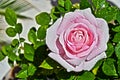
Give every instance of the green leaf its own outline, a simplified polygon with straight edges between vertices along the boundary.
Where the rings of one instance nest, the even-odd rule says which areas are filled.
[[[36,33],[34,29],[35,28],[31,28],[29,32],[28,33],[28,40],[34,44],[36,43],[37,39]]]
[[[4,55],[8,55],[9,51],[8,53],[7,49],[8,51],[10,46],[8,45],[4,45],[6,46],[2,46],[2,51]]]
[[[115,32],[120,32],[120,26],[115,26],[117,27],[111,29]]]
[[[17,58],[17,56],[15,52],[9,52],[8,56],[11,61],[15,61]]]
[[[116,69],[114,64],[115,60],[111,58],[107,58],[109,59],[105,59],[107,60],[103,63],[102,70],[104,73],[105,74],[109,76],[118,76],[116,72]]]
[[[64,7],[64,5],[65,1],[63,0],[58,0],[58,5]]]
[[[108,47],[106,52],[107,56],[107,57],[111,57],[114,51],[114,47],[113,47],[112,43],[109,42],[107,45]]]
[[[72,3],[71,0],[66,0],[64,6],[65,4],[65,9],[68,11],[70,11],[72,7]]]
[[[120,42],[116,45],[115,49],[115,53],[118,59],[120,59]]]
[[[17,21],[17,16],[13,10],[9,8],[7,8],[5,14],[5,19],[9,25],[14,26],[16,25]]]
[[[46,45],[46,44],[45,40],[41,41],[37,41],[35,45],[34,43],[34,48],[36,49],[41,46]]]
[[[108,2],[107,4],[106,0],[92,0],[92,3],[95,9],[97,10],[108,6]]]
[[[48,63],[51,63],[51,61],[54,62],[49,58],[48,58],[44,60],[39,67],[47,69],[53,69],[53,67]],[[54,63],[53,62],[53,64],[54,64]]]
[[[45,25],[46,26],[40,26],[37,32],[37,38],[41,40],[41,39],[45,39],[46,35],[46,29],[49,27]]]
[[[89,4],[88,0],[80,0],[80,9],[85,9],[90,7],[90,2]]]
[[[99,60],[96,64],[92,70],[92,73],[95,75],[97,75],[98,70],[101,65],[102,65],[103,61],[104,60]]]
[[[118,59],[117,64],[117,68],[119,76],[120,76],[120,59]]]
[[[28,77],[27,72],[27,70],[21,70],[16,76],[16,77],[21,78],[27,78]]]
[[[111,29],[115,32],[120,32],[120,26],[115,26],[117,27]]]
[[[120,32],[119,32],[115,34],[113,40],[111,41],[115,42],[119,42],[120,40],[119,36],[120,38]]]
[[[57,6],[57,10],[58,9],[60,13],[65,13],[66,11],[63,7],[59,6]]]
[[[31,76],[35,73],[36,69],[36,67],[32,64],[30,64],[28,68],[28,75]]]
[[[95,13],[96,17],[97,17],[105,19],[107,22],[114,20],[116,20],[117,10],[119,10],[115,7],[105,7],[100,9]]]
[[[92,73],[87,71],[85,72],[76,79],[77,80],[94,80],[95,79],[95,75]]]
[[[16,60],[17,58],[16,52],[15,48],[12,48],[11,45],[6,45],[2,47],[2,51],[4,55],[8,56],[8,58],[12,61]]]
[[[16,77],[21,78],[27,78],[28,76],[28,70],[27,72],[28,66],[26,64],[22,64],[22,68],[21,66],[22,70],[21,70],[17,73]]]
[[[119,10],[116,16],[116,18],[120,25],[120,10]]]
[[[14,28],[10,27],[6,29],[6,34],[10,37],[15,37],[16,36],[16,32]]]
[[[11,45],[15,47],[15,46],[19,46],[19,40],[17,39],[13,39]]]
[[[26,40],[24,38],[20,38],[20,42],[24,42]]]
[[[48,25],[49,24],[51,19],[50,20],[50,15],[48,13],[44,12],[43,12],[39,14],[35,17],[36,19],[37,24],[42,25]]]
[[[15,25],[15,31],[19,34],[22,32],[23,28],[21,23],[19,23]]]
[[[2,52],[1,50],[0,52],[0,61],[2,61],[5,57]]]
[[[24,56],[27,60],[32,61],[33,61],[34,57],[34,50],[33,46],[32,46],[29,44],[28,43],[24,43]]]
[[[50,15],[53,20],[56,20],[57,18],[58,17],[54,14],[55,12],[55,8],[54,6],[51,10],[51,11]]]

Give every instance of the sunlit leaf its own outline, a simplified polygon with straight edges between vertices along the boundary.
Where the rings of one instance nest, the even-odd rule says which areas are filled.
[[[28,77],[28,71],[27,73],[28,66],[26,64],[22,64],[22,68],[21,66],[22,70],[21,70],[17,73],[16,77],[20,78],[24,78],[24,79]]]
[[[92,70],[93,74],[96,75],[97,75],[98,69],[99,69],[103,62],[103,60],[99,60],[101,61],[98,61]]]
[[[32,46],[29,44],[28,43],[24,43],[24,56],[27,60],[32,61],[33,61],[34,57],[34,50],[33,46]]]
[[[117,68],[119,76],[120,76],[120,59],[118,59],[117,64]]]
[[[22,32],[23,28],[21,23],[19,23],[15,25],[15,31],[19,34]]]
[[[92,73],[87,71],[85,72],[76,79],[78,80],[94,80],[95,79],[95,75]]]
[[[120,59],[120,42],[116,45],[115,49],[115,53],[118,59]]]
[[[118,76],[116,72],[116,69],[114,64],[115,60],[111,58],[107,58],[109,59],[105,59],[107,60],[103,63],[102,70],[104,73],[105,74],[109,76]]]
[[[120,38],[120,32],[119,32],[115,34],[113,40],[113,42],[119,42],[120,40],[119,36]]]
[[[5,54],[4,56],[1,50],[0,53],[0,61],[4,59],[5,58]]]
[[[72,2],[70,0],[66,0],[65,3],[65,9],[68,11],[70,11],[72,7]]]
[[[63,0],[58,0],[58,5],[64,7],[64,5],[65,1]]]
[[[35,44],[37,40],[36,31],[35,32],[34,28],[31,28],[29,32],[28,33],[28,40],[34,44]]]
[[[16,32],[14,28],[12,27],[10,27],[6,29],[6,34],[10,37],[15,37],[16,36]]]
[[[46,26],[40,26],[37,32],[37,35],[38,39],[45,39],[46,35],[46,29],[49,27],[45,25]]]
[[[115,7],[105,7],[103,8],[98,10],[95,14],[97,17],[105,19],[107,22],[111,21],[116,19],[117,11],[118,9]]]
[[[48,25],[50,22],[50,15],[47,13],[45,12],[43,12],[39,14],[36,16],[36,22],[40,25]]]
[[[111,29],[116,32],[120,32],[120,26],[117,26],[114,28]]]
[[[24,42],[25,40],[25,39],[21,37],[20,40],[20,42]]]
[[[120,10],[119,10],[116,16],[116,18],[120,25]]]
[[[28,68],[28,75],[30,75],[30,76],[34,74],[36,70],[36,67],[32,64],[30,64]]]
[[[111,57],[114,51],[114,47],[113,47],[112,43],[108,43],[107,45],[108,47],[106,52],[107,56],[107,57]]]
[[[19,40],[17,39],[13,39],[11,45],[15,47],[16,46],[18,46],[19,42]]]
[[[89,4],[88,0],[80,0],[80,8],[83,9],[90,7],[90,2]]]
[[[53,67],[49,63],[51,63],[51,59],[49,58],[46,59],[42,62],[42,64],[38,67],[45,68],[45,69],[53,69]],[[52,61],[52,62],[54,62]],[[54,63],[53,64],[54,64]]]
[[[108,4],[106,0],[92,0],[93,7],[97,10],[105,7],[108,7]],[[85,0],[85,1],[86,1],[87,0]]]
[[[14,26],[16,25],[17,21],[17,15],[16,14],[12,9],[8,8],[7,7],[5,15],[5,19],[9,25]]]

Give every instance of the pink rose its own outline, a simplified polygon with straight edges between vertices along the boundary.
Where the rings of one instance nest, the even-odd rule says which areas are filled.
[[[90,70],[93,68],[97,61],[103,58],[106,58],[105,50],[107,49],[107,42],[109,38],[109,33],[108,26],[105,20],[100,18],[95,18],[95,17],[91,12],[90,8],[82,10],[77,10],[73,12],[69,12],[65,14],[65,16],[58,19],[51,27],[47,29],[46,39],[46,43],[49,48],[51,51],[49,55],[49,57],[50,57],[59,63],[65,68],[66,68],[68,72],[72,71],[79,72],[83,70]]]

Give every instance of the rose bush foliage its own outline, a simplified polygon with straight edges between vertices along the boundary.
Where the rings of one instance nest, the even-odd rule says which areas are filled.
[[[5,14],[5,19],[9,26],[6,30],[6,32],[9,37],[13,37],[11,43],[4,46],[2,46],[0,53],[0,61],[2,61],[7,55],[8,59],[8,63],[12,66],[11,67],[15,66],[14,63],[18,64],[22,69],[16,76],[17,77],[26,80],[30,80],[39,79],[46,80],[50,78],[57,80],[107,80],[120,79],[120,37],[119,39],[120,33],[120,9],[115,6],[114,6],[107,2],[111,0],[89,0],[92,1],[86,0],[82,0],[78,3],[72,4],[71,0],[58,0],[58,4],[52,8],[50,13],[44,12],[40,12],[40,14],[36,15],[35,19],[38,26],[32,27],[29,30],[28,35],[27,33],[28,39],[25,38],[21,36],[24,27],[21,22],[20,24],[17,18],[17,14],[11,9],[6,9]],[[109,24],[109,28],[108,30],[108,26]],[[62,65],[63,67],[60,66]]]
[[[47,29],[46,39],[46,43],[49,48],[51,51],[49,55],[49,57],[50,57],[59,63],[65,68],[66,68],[68,72],[72,71],[79,72],[83,70],[90,70],[93,68],[97,61],[98,61],[103,58],[106,58],[106,56],[105,52],[107,48],[107,44],[109,37],[109,31],[107,23],[104,19],[100,18],[96,18],[92,13],[90,8],[86,8],[88,9],[80,10],[76,10],[73,12],[69,12],[64,15],[64,17],[59,18],[51,27]]]

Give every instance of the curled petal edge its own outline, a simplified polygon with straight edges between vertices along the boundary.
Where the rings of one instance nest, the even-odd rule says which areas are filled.
[[[79,72],[83,70],[87,70],[90,71],[98,61],[104,58],[106,58],[106,53],[104,52],[97,56],[91,60],[86,62],[85,61],[81,62],[79,66],[74,67],[67,62],[58,54],[52,52],[49,54],[47,55],[56,61],[60,64],[66,69],[67,69],[67,73],[68,72],[72,71]]]

